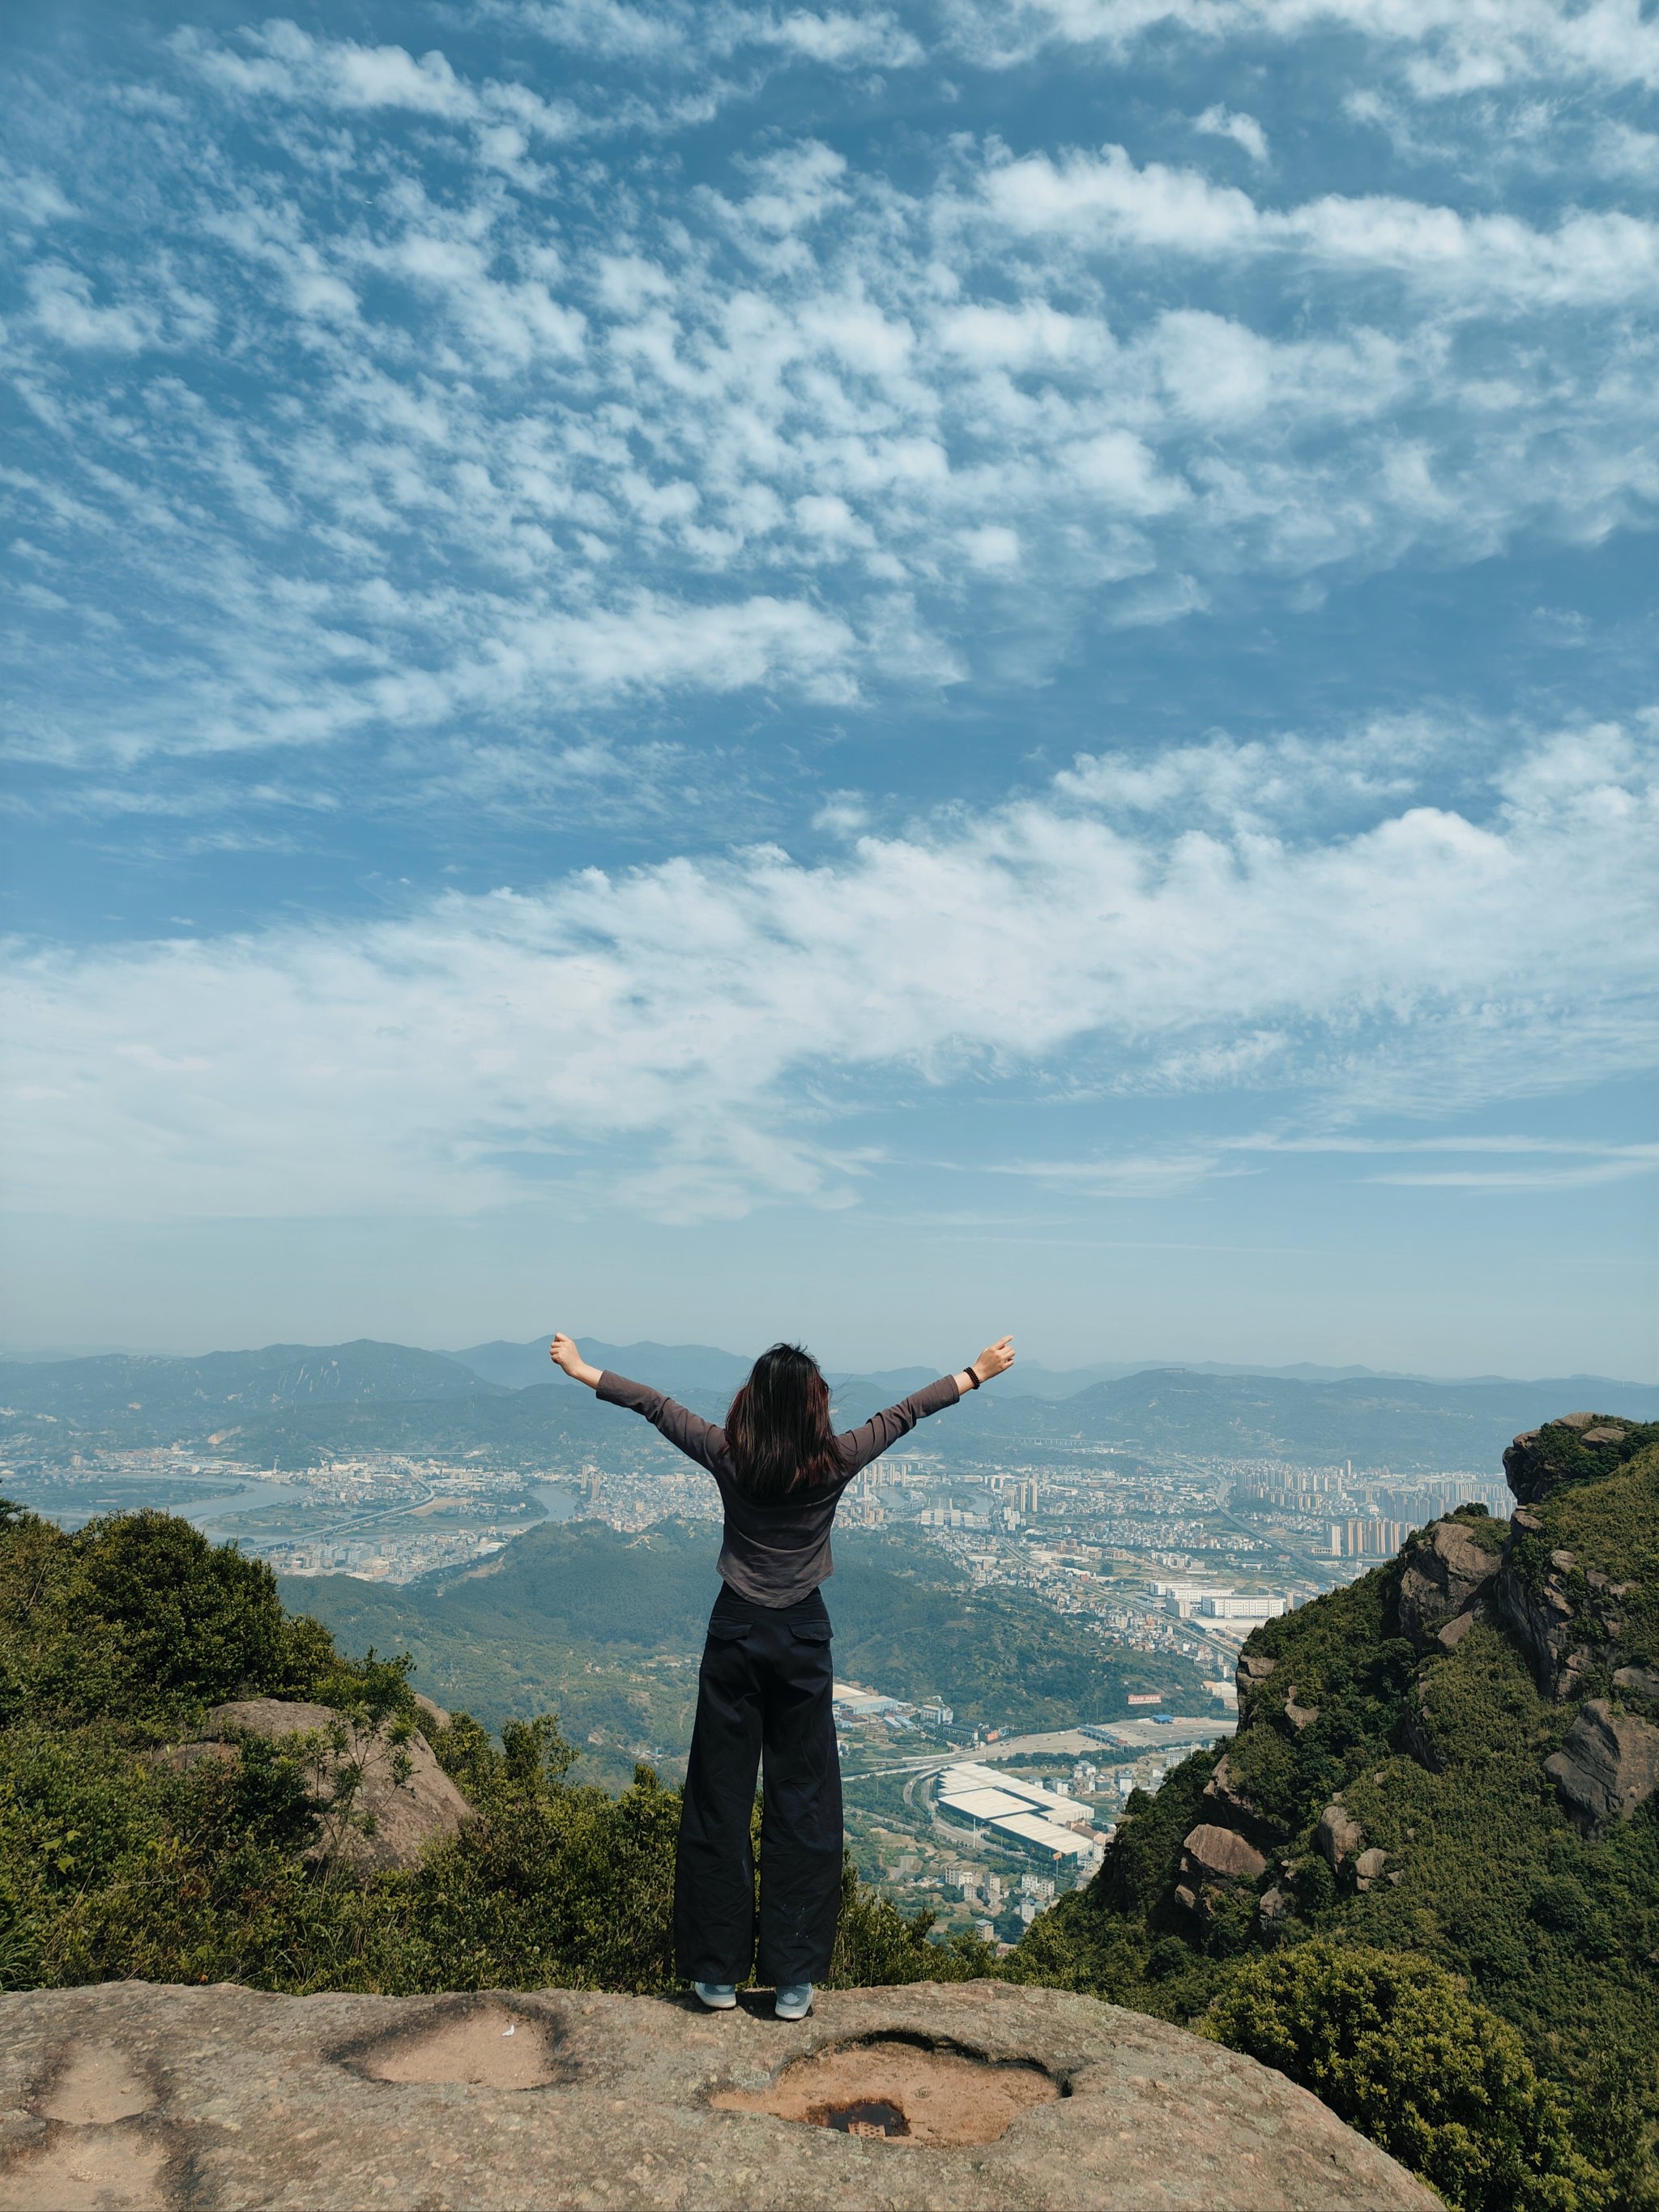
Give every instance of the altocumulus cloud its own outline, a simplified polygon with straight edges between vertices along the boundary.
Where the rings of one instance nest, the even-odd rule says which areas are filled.
[[[48,686],[36,651],[21,655],[13,749],[51,763],[368,744],[404,732],[461,748],[570,714],[735,692],[844,705],[927,696],[987,672],[1040,679],[1081,635],[1248,603],[1281,605],[1413,557],[1467,562],[1532,537],[1577,546],[1650,517],[1659,486],[1658,222],[1615,206],[1527,216],[1391,193],[1273,191],[1248,118],[1216,106],[1198,117],[1218,161],[1248,167],[1249,185],[1097,144],[1012,153],[990,136],[939,130],[897,175],[806,135],[738,153],[696,185],[649,152],[725,55],[770,55],[779,66],[909,68],[923,49],[968,52],[975,18],[947,13],[912,34],[891,17],[587,7],[506,11],[500,20],[680,86],[615,98],[579,81],[554,98],[433,51],[320,38],[283,21],[229,36],[180,35],[160,60],[167,88],[91,89],[75,160],[54,182],[46,147],[10,187],[25,268],[5,360],[27,409],[12,474],[19,559],[75,631],[77,684]],[[1450,10],[1376,7],[1033,9],[1021,19],[1042,40],[1127,40],[1171,25],[1200,41],[1346,24],[1393,50],[1458,44]],[[1593,61],[1610,13],[1472,10],[1467,48],[1518,60],[1559,36]],[[127,212],[134,173],[152,178],[139,228]]]
[[[1465,811],[1376,797],[1412,780],[1410,739],[1358,736],[1310,799],[1298,748],[1196,747],[1149,781],[1135,765],[1103,756],[982,815],[945,811],[904,839],[864,837],[842,862],[809,868],[776,848],[568,878],[535,894],[439,900],[364,931],[283,927],[232,939],[157,944],[15,963],[6,1025],[13,1043],[8,1162],[36,1204],[103,1212],[350,1211],[480,1205],[507,1197],[556,1162],[624,1165],[633,1201],[667,1217],[737,1212],[769,1198],[842,1202],[857,1181],[861,1108],[975,1071],[1158,1090],[1270,1079],[1328,1115],[1383,1106],[1449,1108],[1624,1073],[1651,1060],[1659,1007],[1659,881],[1648,866],[1659,823],[1659,726],[1566,732],[1533,739]],[[1191,1177],[1190,1159],[1141,1175]]]

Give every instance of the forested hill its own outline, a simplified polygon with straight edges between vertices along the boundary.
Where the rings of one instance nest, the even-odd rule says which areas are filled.
[[[188,1360],[112,1356],[58,1362],[0,1362],[0,1444],[19,1459],[55,1462],[87,1448],[206,1444],[248,1465],[288,1468],[377,1449],[442,1457],[471,1455],[505,1467],[552,1463],[618,1447],[658,1449],[648,1431],[550,1371],[524,1346],[483,1345],[458,1357],[362,1341],[325,1347],[282,1346]],[[1659,1419],[1659,1388],[1574,1377],[1543,1382],[1439,1382],[1370,1376],[1311,1380],[1162,1368],[1117,1377],[1058,1397],[987,1389],[927,1428],[926,1447],[951,1465],[1054,1448],[1109,1447],[1130,1456],[1273,1457],[1323,1466],[1346,1460],[1395,1469],[1474,1469],[1493,1465],[1508,1437],[1566,1407],[1616,1401],[1638,1419]],[[721,1417],[743,1363],[711,1347],[591,1345],[599,1358],[669,1390],[710,1418]],[[923,1369],[837,1382],[836,1418],[852,1425],[927,1377]]]
[[[1240,1663],[1241,1724],[1232,1744],[1188,1758],[1154,1797],[1134,1796],[1097,1882],[1037,1923],[1024,1948],[1024,1969],[1178,2019],[1202,2015],[1224,1990],[1229,2039],[1307,2080],[1311,2045],[1289,2037],[1279,2007],[1299,1977],[1337,2018],[1352,1998],[1327,1947],[1365,1946],[1451,1970],[1521,2036],[1536,2066],[1577,2100],[1579,2148],[1625,2172],[1611,2195],[1521,2196],[1522,2202],[1653,2206],[1659,2199],[1653,2145],[1659,2122],[1659,1425],[1577,1416],[1516,1441],[1504,1460],[1518,1505],[1510,1524],[1468,1507],[1418,1534],[1398,1560],[1251,1633]]]
[[[588,1522],[539,1528],[516,1540],[490,1567],[393,1589],[343,1577],[307,1577],[280,1584],[286,1601],[319,1618],[346,1646],[410,1652],[421,1686],[443,1704],[461,1704],[492,1728],[556,1706],[566,1730],[588,1755],[583,1771],[621,1780],[637,1758],[676,1766],[689,1740],[696,1657],[716,1588],[712,1528],[667,1522],[631,1536]],[[1125,1715],[1130,1691],[1158,1689],[1174,1709],[1201,1712],[1212,1705],[1190,1660],[1110,1646],[1085,1623],[1019,1591],[976,1592],[942,1554],[884,1534],[845,1529],[836,1536],[836,1575],[825,1589],[836,1622],[837,1674],[918,1701],[943,1696],[964,1723],[1036,1728],[1104,1721]]]

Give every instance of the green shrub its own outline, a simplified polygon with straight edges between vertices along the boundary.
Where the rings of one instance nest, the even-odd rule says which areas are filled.
[[[1460,2212],[1616,2212],[1613,2179],[1574,2145],[1565,2100],[1534,2069],[1516,2031],[1469,1997],[1458,1980],[1424,1959],[1322,1939],[1232,1967],[1200,2026],[1201,2032],[1283,2072],[1431,2184]]]

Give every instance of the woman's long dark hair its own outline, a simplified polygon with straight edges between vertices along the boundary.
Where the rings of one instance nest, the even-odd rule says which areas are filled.
[[[800,1346],[780,1342],[762,1354],[731,1403],[725,1426],[738,1484],[746,1494],[762,1502],[779,1498],[794,1490],[812,1488],[837,1480],[845,1471],[830,1423],[829,1389],[815,1359]]]

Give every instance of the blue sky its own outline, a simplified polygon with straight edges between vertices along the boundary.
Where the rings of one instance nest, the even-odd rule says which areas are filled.
[[[1653,530],[1659,486],[1659,23],[1627,0],[1066,0],[851,9],[494,0],[475,6],[11,10],[0,198],[8,959],[8,1345],[155,1347],[370,1334],[441,1345],[550,1326],[749,1345],[794,1330],[844,1364],[945,1357],[1010,1327],[1034,1357],[1352,1360],[1428,1370],[1653,1375],[1659,781]]]

